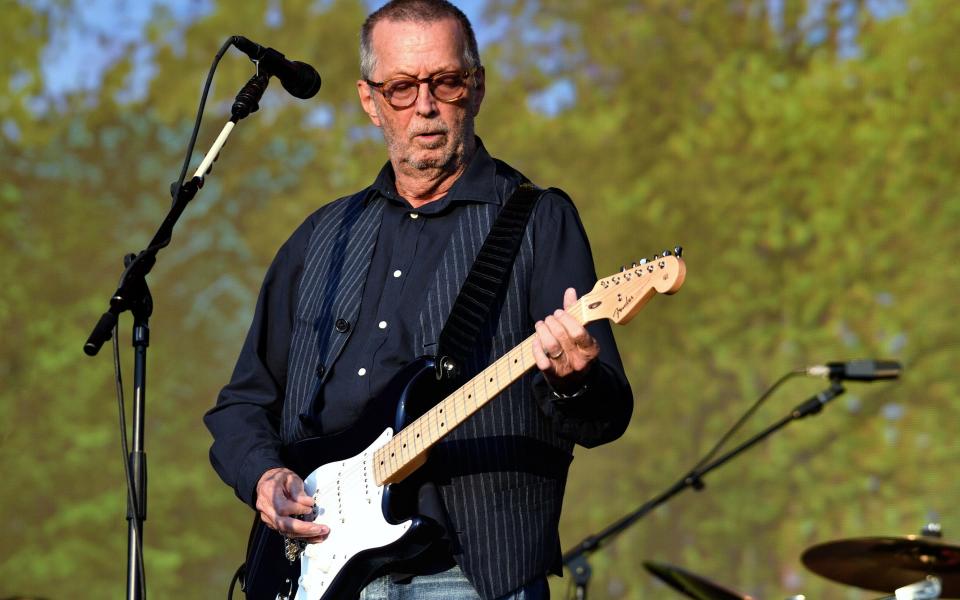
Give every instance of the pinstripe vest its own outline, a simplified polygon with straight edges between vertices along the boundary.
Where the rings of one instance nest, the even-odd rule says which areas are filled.
[[[567,469],[572,456],[572,442],[559,437],[532,397],[532,373],[528,373],[438,444],[431,453],[430,464],[450,521],[455,560],[484,599],[499,597],[559,566],[559,541],[557,529]],[[325,206],[310,241],[298,294],[296,320],[291,342],[282,432],[285,444],[307,435],[298,415],[307,413],[331,370],[318,375],[316,365],[333,365],[349,337],[335,329],[334,322],[340,318],[355,322],[381,219],[382,202],[364,203],[367,190]],[[502,205],[479,203],[462,206],[448,217],[459,219],[433,279],[421,312],[411,356],[431,354],[470,267]],[[529,336],[534,326],[527,307],[534,255],[533,227],[530,221],[510,276],[510,284],[501,307],[492,315],[463,371],[469,377]],[[511,194],[521,178],[517,172],[497,160],[497,183],[501,202]]]

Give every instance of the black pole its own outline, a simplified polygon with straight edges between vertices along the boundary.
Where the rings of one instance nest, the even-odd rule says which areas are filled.
[[[810,398],[797,406],[784,417],[712,462],[698,469],[694,469],[662,493],[649,500],[633,512],[620,519],[598,533],[587,537],[563,555],[563,563],[573,574],[577,592],[576,599],[586,599],[591,570],[587,561],[587,557],[604,545],[612,538],[682,491],[690,487],[699,491],[705,487],[703,477],[728,461],[787,425],[791,422],[820,412],[825,404],[845,391],[839,380],[832,380],[829,388]]]
[[[146,400],[146,379],[147,349],[149,345],[149,317],[136,314],[133,331],[133,345],[135,350],[132,448],[129,455],[129,461],[135,504],[128,503],[127,517],[128,523],[128,540],[127,597],[133,599],[146,598],[144,582],[141,578],[141,572],[143,540],[143,525],[147,515],[146,505],[147,499],[147,463],[144,448],[144,431]]]

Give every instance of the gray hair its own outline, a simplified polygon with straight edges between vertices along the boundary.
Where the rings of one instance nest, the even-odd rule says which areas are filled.
[[[384,20],[400,22],[431,23],[451,18],[458,22],[465,39],[462,58],[466,68],[472,69],[481,67],[477,42],[471,23],[462,11],[446,0],[392,0],[368,16],[362,27],[360,37],[360,73],[362,79],[370,79],[377,63],[372,46],[372,32],[376,24]]]

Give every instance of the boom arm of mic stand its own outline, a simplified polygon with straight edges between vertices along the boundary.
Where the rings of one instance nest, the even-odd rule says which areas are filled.
[[[125,268],[117,289],[111,297],[108,310],[101,316],[84,345],[84,353],[94,357],[111,335],[121,313],[145,302],[141,290],[146,289],[145,277],[154,267],[157,253],[171,242],[173,229],[186,207],[203,185],[205,176],[209,173],[221,150],[237,122],[259,108],[258,103],[268,84],[268,76],[257,74],[252,77],[238,93],[232,109],[232,116],[214,142],[192,178],[177,189],[176,182],[170,186],[173,205],[148,246],[131,260],[125,259]]]
[[[588,556],[608,543],[612,538],[685,489],[692,487],[698,491],[704,488],[703,477],[741,453],[784,427],[791,422],[820,412],[825,404],[846,391],[839,380],[833,380],[828,388],[798,405],[784,417],[728,452],[704,466],[690,472],[665,491],[649,500],[631,513],[623,517],[598,533],[587,537],[563,555],[562,562],[574,574],[578,599],[586,598],[586,587],[591,571],[587,560]]]

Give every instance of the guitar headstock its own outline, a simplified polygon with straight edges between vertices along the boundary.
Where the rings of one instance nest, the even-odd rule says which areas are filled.
[[[629,267],[624,267],[621,272],[599,280],[592,290],[580,299],[585,322],[607,318],[619,324],[628,323],[656,293],[667,294],[676,293],[684,282],[686,269],[685,264],[680,255],[683,250],[679,246],[673,251],[668,250],[650,259],[643,259]]]

